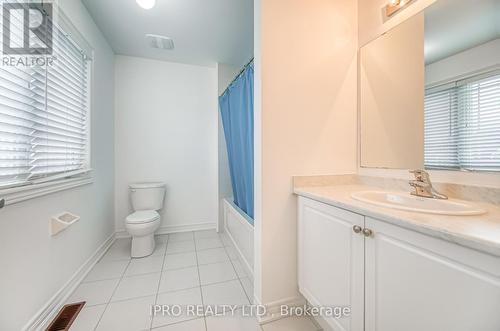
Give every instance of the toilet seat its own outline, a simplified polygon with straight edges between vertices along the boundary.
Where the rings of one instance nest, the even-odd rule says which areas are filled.
[[[160,215],[156,211],[152,210],[140,210],[142,211],[137,211],[133,213],[126,217],[126,223],[129,224],[141,224],[153,222],[159,219]]]

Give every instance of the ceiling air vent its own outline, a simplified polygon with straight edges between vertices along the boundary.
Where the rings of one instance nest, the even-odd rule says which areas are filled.
[[[172,39],[168,37],[152,34],[146,34],[146,38],[149,44],[152,48],[164,49],[165,50],[170,50],[174,49],[174,43]]]
[[[65,305],[59,312],[46,331],[66,331],[70,329],[70,327],[76,318],[86,302],[80,302],[78,303]]]

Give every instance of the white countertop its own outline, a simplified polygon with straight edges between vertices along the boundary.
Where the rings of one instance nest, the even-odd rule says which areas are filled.
[[[497,256],[500,256],[500,207],[488,203],[473,202],[483,209],[487,210],[487,214],[476,216],[457,216],[437,215],[405,211],[382,207],[358,201],[350,197],[352,193],[360,191],[381,191],[377,187],[362,185],[337,185],[333,186],[298,187],[293,190],[297,195],[306,197],[337,207],[416,231],[435,237]]]

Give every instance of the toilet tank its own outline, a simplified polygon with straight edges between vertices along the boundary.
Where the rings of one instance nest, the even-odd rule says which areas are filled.
[[[165,184],[158,182],[145,182],[143,183],[133,183],[129,185],[130,193],[131,200],[134,211],[145,210],[159,210],[163,208],[163,205],[165,193]]]

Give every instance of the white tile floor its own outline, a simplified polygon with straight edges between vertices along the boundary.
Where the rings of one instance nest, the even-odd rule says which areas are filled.
[[[72,331],[90,331],[94,330],[115,331],[141,331],[146,330],[163,331],[318,331],[314,323],[306,318],[288,318],[260,326],[255,318],[241,316],[241,310],[233,316],[207,316],[197,318],[187,314],[176,316],[160,315],[152,316],[151,309],[152,304],[171,305],[248,305],[253,297],[253,284],[238,258],[235,250],[225,236],[210,230],[157,236],[155,252],[149,257],[138,259],[130,259],[130,239],[121,239],[117,240],[70,297],[68,302],[86,301],[86,305],[71,328]]]

